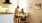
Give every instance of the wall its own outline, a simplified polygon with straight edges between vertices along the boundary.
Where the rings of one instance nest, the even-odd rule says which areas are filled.
[[[4,4],[2,3],[6,1],[4,0],[0,0],[0,6],[2,6],[4,8],[8,8],[8,4]]]
[[[3,8],[7,8],[7,10],[8,12],[9,4],[4,4],[5,0],[0,0],[0,12],[6,12],[6,9],[1,9]]]
[[[10,0],[11,3],[13,3],[9,5],[9,12],[12,11],[10,12],[14,12],[15,8],[17,7],[18,1],[19,0]]]
[[[33,3],[32,8],[29,8],[28,4],[27,5],[27,9],[28,7],[27,12],[30,13],[29,16],[30,23],[40,23],[41,20],[42,22],[42,0],[29,0],[29,2],[32,2]],[[34,3],[41,3],[41,9],[40,10],[36,10],[34,5],[36,4]],[[28,1],[26,2],[28,3]]]
[[[9,1],[13,4],[9,5],[9,11],[14,12],[15,9],[18,5],[19,7],[19,11],[21,11],[22,7],[26,13],[26,6],[27,8],[26,4],[26,0],[11,0]],[[15,2],[15,3],[14,4],[14,2]]]

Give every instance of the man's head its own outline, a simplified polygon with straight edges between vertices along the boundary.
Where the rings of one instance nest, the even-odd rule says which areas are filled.
[[[23,12],[23,9],[22,10]]]
[[[19,6],[16,7],[19,8]]]

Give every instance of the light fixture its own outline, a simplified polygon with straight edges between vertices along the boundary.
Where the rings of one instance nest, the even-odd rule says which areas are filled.
[[[9,1],[11,0],[5,0],[4,4],[13,4]]]

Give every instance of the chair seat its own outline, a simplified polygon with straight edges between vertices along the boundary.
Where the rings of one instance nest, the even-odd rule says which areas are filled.
[[[21,21],[26,21],[26,18],[21,18]]]

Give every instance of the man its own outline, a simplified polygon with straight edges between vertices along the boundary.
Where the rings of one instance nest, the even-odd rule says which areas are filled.
[[[20,13],[19,12],[18,8],[19,10],[19,6],[17,6],[17,8],[15,10],[15,14],[14,15],[16,19],[16,14]]]
[[[18,5],[17,8],[15,10],[15,14],[18,14],[19,10],[18,11],[19,7]]]
[[[17,22],[17,18],[16,14],[20,13],[19,12],[18,8],[19,10],[19,6],[17,6],[16,10],[15,8],[14,19],[15,23],[17,23],[16,20]]]

